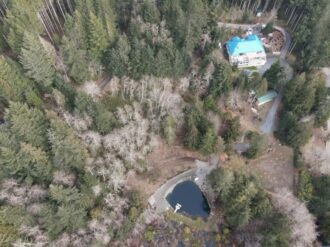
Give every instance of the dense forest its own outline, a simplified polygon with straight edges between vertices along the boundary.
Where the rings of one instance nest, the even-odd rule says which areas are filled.
[[[310,138],[312,129],[324,126],[330,115],[330,103],[324,79],[318,68],[330,65],[330,5],[327,0],[143,0],[0,0],[0,9],[0,246],[134,246],[134,239],[145,231],[145,218],[155,216],[146,209],[146,203],[135,189],[127,187],[127,175],[131,170],[143,175],[149,168],[145,158],[156,146],[160,136],[169,146],[178,140],[185,148],[199,152],[205,156],[218,152],[232,152],[232,144],[240,137],[240,118],[217,107],[217,101],[228,96],[235,89],[246,93],[253,88],[260,96],[269,89],[284,89],[284,107],[276,136],[284,143],[294,149],[296,167],[300,171],[299,197],[303,203],[288,192],[287,201],[277,200],[273,201],[254,175],[217,169],[210,176],[211,185],[216,195],[216,205],[225,208],[224,213],[229,229],[238,232],[248,225],[256,226],[254,236],[261,235],[260,246],[309,246],[317,237],[313,220],[307,208],[318,218],[321,239],[325,244],[330,242],[329,212],[330,196],[324,189],[330,185],[329,177],[315,177],[305,171],[300,149]],[[254,74],[250,78],[224,60],[218,60],[213,53],[218,47],[219,42],[224,43],[232,34],[218,26],[221,15],[237,7],[247,13],[265,12],[276,8],[281,19],[293,36],[290,52],[295,55],[294,78],[284,86],[283,68],[276,62],[264,75]],[[250,132],[247,137],[252,147],[243,154],[248,159],[255,159],[265,150],[265,138],[256,132]],[[110,90],[104,95],[102,89],[94,82],[111,79]],[[218,132],[214,124],[208,117],[211,113],[221,119],[222,129]],[[301,119],[312,114],[316,116],[314,123],[302,123]],[[300,208],[286,211],[284,204]],[[305,224],[306,228],[299,229],[299,224]]]

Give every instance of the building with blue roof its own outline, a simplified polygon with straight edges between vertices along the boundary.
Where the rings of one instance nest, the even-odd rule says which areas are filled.
[[[237,65],[238,67],[261,66],[266,63],[266,55],[264,47],[262,42],[258,36],[252,34],[245,37],[246,38],[241,38],[237,36],[234,37],[226,43],[226,45],[229,57],[229,60],[232,65]]]

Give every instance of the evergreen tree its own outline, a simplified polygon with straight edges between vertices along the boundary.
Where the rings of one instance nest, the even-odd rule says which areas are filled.
[[[6,113],[5,118],[9,125],[11,133],[16,137],[19,142],[26,142],[31,144],[35,147],[41,148],[43,149],[47,149],[47,133],[48,123],[46,118],[43,113],[39,110],[34,108],[29,108],[26,104],[16,103],[11,103]]]
[[[73,130],[69,128],[62,122],[58,120],[53,120],[51,123],[51,128],[48,135],[51,146],[51,151],[53,155],[53,161],[54,165],[60,168],[68,170],[75,170],[79,171],[83,170],[86,160],[88,157],[88,153],[85,147],[78,138],[74,135]]]
[[[280,140],[292,147],[297,148],[301,147],[302,146],[307,143],[307,142],[311,136],[312,132],[311,126],[310,125],[299,122],[296,115],[295,115],[291,112],[286,112],[281,115],[279,125],[278,131],[277,133]]]
[[[150,0],[145,0],[142,6],[142,16],[145,22],[156,23],[158,23],[160,20],[160,14],[155,2],[156,1]]]
[[[275,212],[269,216],[265,219],[266,224],[261,231],[263,236],[262,242],[262,246],[273,247],[288,247],[290,246],[289,241],[290,237],[289,220],[286,216],[278,212]]]
[[[330,117],[330,100],[328,99],[327,99],[319,105],[316,111],[315,125],[316,127],[320,127],[326,124],[328,120]]]
[[[91,55],[88,48],[92,48],[93,42],[89,47],[89,43],[94,41],[89,31],[89,27],[91,27],[90,21],[88,17],[90,15],[88,13],[86,7],[82,10],[86,12],[83,16],[80,11],[76,10],[74,16],[68,18],[65,25],[65,36],[62,40],[61,51],[63,58],[64,62],[66,66],[70,76],[78,83],[83,83],[88,80],[92,79],[92,63],[99,59],[92,56]],[[93,56],[102,54],[96,54],[100,51],[99,47],[103,52],[104,46],[104,34],[100,34],[96,34],[97,30],[95,30],[91,33],[94,35],[98,35],[102,36],[99,43],[97,36],[95,41],[97,46],[95,49],[96,52]],[[96,20],[95,23],[97,29],[99,29],[99,20]],[[84,2],[80,3],[84,6]],[[94,16],[96,19],[98,18]]]
[[[37,101],[39,102],[41,101],[39,97],[38,92],[35,87],[33,82],[24,77],[18,65],[13,61],[8,58],[3,57],[5,56],[0,56],[0,68],[1,66],[0,75],[0,94],[8,101],[12,100],[13,101],[17,101],[26,102],[33,105],[33,102]],[[34,99],[29,98],[34,94]]]
[[[55,203],[56,207],[52,206],[51,204],[45,205],[42,212],[44,221],[44,227],[47,229],[48,233],[52,239],[55,239],[61,232],[66,231],[71,232],[85,226],[87,219],[87,215],[89,208],[93,205],[94,201],[92,195],[87,204],[83,204],[83,202],[86,202],[85,197],[77,188],[65,188],[62,186],[50,185],[50,194],[51,200]]]
[[[293,111],[299,118],[310,112],[314,104],[315,98],[315,85],[308,80],[306,80],[306,76],[307,75],[303,74],[298,75],[288,83],[284,93],[284,102],[288,111]]]
[[[207,154],[211,154],[215,152],[216,151],[217,143],[217,135],[214,130],[213,128],[208,128],[206,132],[201,141],[201,146],[200,148],[203,153],[207,155]]]
[[[127,38],[125,35],[119,35],[119,37],[114,46],[108,50],[104,60],[105,65],[110,74],[120,77],[124,77],[123,76],[128,74],[129,59],[129,55],[131,48]]]
[[[238,115],[237,117],[233,117],[230,115],[226,117],[224,122],[225,128],[225,129],[222,135],[223,138],[226,143],[231,143],[229,142],[234,141],[239,137],[240,133],[240,128],[241,128],[239,119]]]
[[[167,143],[167,144],[171,145],[175,141],[176,135],[176,124],[175,119],[171,116],[167,116],[163,122],[162,120],[162,134],[165,139]]]
[[[267,146],[267,141],[266,137],[261,135],[257,132],[249,132],[246,136],[247,140],[248,139],[250,145],[249,149],[243,154],[248,158],[253,159],[259,157],[265,150]]]
[[[164,77],[168,76],[172,74],[172,61],[170,55],[170,50],[162,48],[160,48],[157,53],[155,57],[155,75],[158,77]]]
[[[199,44],[200,43],[200,39],[203,29],[206,25],[207,21],[207,11],[205,2],[202,0],[185,0],[183,1],[182,2],[182,8],[184,11],[186,15],[185,32],[185,37],[184,46],[188,53],[191,54]],[[182,47],[177,47],[180,48]]]
[[[155,69],[154,71],[155,65],[155,61],[154,52],[151,46],[147,45],[143,47],[141,53],[142,59],[141,57],[141,62],[143,62],[144,70],[145,74],[147,75],[151,75],[155,73]]]
[[[174,40],[174,43],[178,46],[176,47],[182,48],[184,47],[185,37],[186,24],[185,14],[180,4],[181,1],[180,1],[165,0],[161,2],[161,9],[169,29]]]
[[[91,117],[93,117],[96,111],[96,105],[92,97],[83,92],[79,92],[81,93],[78,93],[76,98],[75,99],[75,113],[82,117],[86,114],[90,116]]]
[[[285,81],[286,77],[284,67],[281,66],[280,61],[278,61],[272,65],[265,73],[263,76],[263,77],[267,79],[268,83],[268,86],[273,89],[280,89],[283,85]]]
[[[129,57],[130,73],[130,75],[133,79],[138,80],[145,74],[144,65],[145,61],[142,60],[142,45],[138,39],[137,38],[133,38],[135,39],[132,42],[131,49]]]
[[[89,24],[89,33],[88,31],[89,37],[88,35],[89,41],[89,51],[93,57],[101,59],[101,58],[109,43],[107,36],[107,34],[103,27],[101,19],[93,14],[94,13],[90,13],[89,16],[90,19]]]
[[[45,50],[37,36],[26,32],[24,36],[23,44],[20,57],[20,61],[26,71],[27,76],[33,79],[41,85],[48,87],[52,84],[55,74],[54,63],[55,65],[55,58],[49,53]]]
[[[109,133],[115,128],[119,126],[119,122],[118,121],[115,117],[113,113],[107,110],[105,106],[101,103],[98,103],[95,108],[95,111],[93,117],[93,124],[95,129],[99,132],[104,135]]]
[[[196,125],[196,123],[193,115],[189,116],[191,114],[187,113],[185,119],[185,128],[184,133],[185,133],[183,141],[185,146],[189,147],[187,148],[197,149],[200,143],[199,135],[199,131]]]
[[[272,207],[269,199],[267,195],[260,186],[255,178],[242,172],[233,172],[220,168],[211,172],[209,179],[213,189],[216,193],[218,203],[222,206],[227,222],[233,227],[242,227],[249,223],[252,220],[256,218],[262,218],[267,216],[271,213]]]
[[[30,144],[25,143],[21,143],[20,150],[17,152],[11,149],[2,147],[1,156],[1,164],[5,173],[29,184],[46,182],[51,180],[51,172],[52,168],[48,160],[48,158],[45,152],[39,148],[35,148]]]
[[[43,30],[42,24],[38,18],[36,11],[42,4],[42,0],[14,0],[10,2],[10,6],[9,11],[7,8],[7,16],[5,24],[8,31],[7,38],[10,47],[18,54],[20,53],[23,43],[24,36],[26,32],[31,33],[37,34],[41,34]]]
[[[89,71],[88,65],[89,63],[87,54],[87,50],[82,49],[79,45],[79,42],[75,39],[64,37],[62,41],[61,52],[63,56],[64,62],[67,67],[70,76],[78,83],[82,83],[91,78]]]
[[[319,177],[313,177],[312,181],[314,190],[311,200],[308,205],[308,207],[313,214],[316,215],[318,223],[320,236],[320,240],[324,244],[330,244],[330,220],[329,216],[330,210],[330,193],[329,189],[330,183],[330,176],[321,176]]]
[[[228,94],[232,87],[232,70],[229,64],[223,62],[217,65],[216,65],[215,69],[209,88],[209,94],[212,95],[215,99],[220,96]]]
[[[116,22],[116,16],[114,12],[113,2],[112,1],[104,0],[100,0],[95,2],[96,7],[95,7],[97,15],[102,21],[104,31],[107,35],[107,39],[109,43],[113,41],[116,35],[116,26],[115,20]]]

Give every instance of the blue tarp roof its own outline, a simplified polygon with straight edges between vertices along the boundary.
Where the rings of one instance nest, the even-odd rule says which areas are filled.
[[[227,42],[227,48],[230,55],[234,55],[235,56],[240,54],[243,53],[243,54],[248,53],[261,52],[265,50],[261,41],[257,35],[249,35],[244,39],[242,39],[236,36]]]

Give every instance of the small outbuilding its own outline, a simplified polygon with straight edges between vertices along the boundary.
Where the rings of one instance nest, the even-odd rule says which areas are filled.
[[[273,91],[269,91],[264,95],[262,96],[257,98],[257,105],[258,107],[272,101],[272,100],[278,96],[277,92],[272,90]]]

